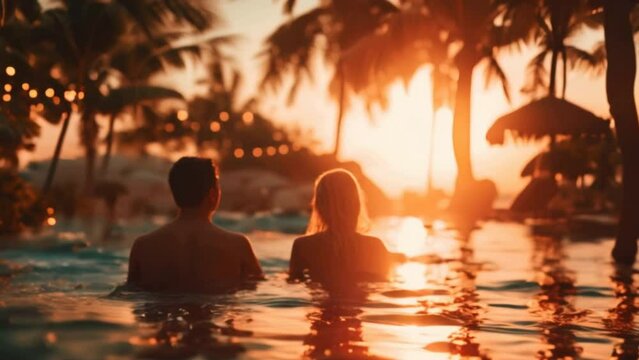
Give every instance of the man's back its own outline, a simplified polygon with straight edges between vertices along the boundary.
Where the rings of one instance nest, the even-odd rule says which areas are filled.
[[[131,250],[128,283],[149,291],[182,292],[213,292],[233,288],[246,279],[262,278],[262,272],[248,240],[245,236],[228,232],[200,219],[178,219],[155,231],[136,240]]]

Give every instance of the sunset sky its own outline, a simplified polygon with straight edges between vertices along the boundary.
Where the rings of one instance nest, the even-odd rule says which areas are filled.
[[[359,161],[366,173],[391,195],[399,195],[404,189],[425,190],[431,122],[430,83],[428,68],[424,67],[405,89],[399,82],[392,90],[390,107],[387,112],[376,111],[371,118],[358,101],[346,115],[342,148],[342,159]],[[518,176],[524,164],[545,144],[533,143],[491,147],[485,140],[486,131],[497,117],[529,101],[519,91],[523,84],[526,64],[535,53],[534,48],[528,48],[520,53],[504,52],[500,58],[511,84],[512,104],[507,103],[498,84],[485,88],[483,69],[477,68],[474,78],[472,110],[473,132],[473,159],[477,178],[488,178],[495,181],[502,196],[510,197],[523,187],[526,181]],[[245,100],[258,92],[257,85],[263,66],[257,55],[264,38],[286,19],[281,10],[281,1],[247,0],[223,1],[219,9],[225,21],[220,32],[240,35],[240,40],[228,51],[236,58],[244,79],[241,92]],[[332,147],[335,128],[336,106],[331,100],[326,89],[330,73],[325,71],[313,81],[304,85],[294,104],[288,106],[284,94],[269,94],[260,101],[259,109],[277,122],[310,130],[319,142],[319,150],[329,151]],[[573,70],[568,76],[567,99],[603,117],[608,117],[603,76],[596,77]],[[452,150],[450,114],[443,111],[436,130],[434,173],[436,186],[448,190],[452,188],[455,172]],[[27,157],[36,159],[50,156],[59,128],[46,127],[36,153]],[[183,79],[185,96],[192,95],[202,91],[201,87],[188,85],[203,72],[194,69],[179,72]],[[79,155],[77,131],[71,130],[62,156],[68,157]],[[589,49],[594,43],[603,39],[603,34],[592,32],[575,39],[575,43]],[[296,11],[300,12],[320,2],[315,0],[302,0]],[[167,80],[174,84],[176,75]]]

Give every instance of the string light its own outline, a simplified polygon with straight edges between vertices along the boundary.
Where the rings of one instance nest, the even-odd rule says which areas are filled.
[[[252,155],[256,158],[258,158],[262,156],[263,154],[263,150],[261,148],[257,147],[252,150]]]
[[[36,89],[31,89],[29,92],[29,97],[34,98],[36,98],[38,95],[38,93]]]
[[[197,132],[198,130],[199,132],[200,127],[200,123],[194,122],[192,122],[190,126],[192,130]]]
[[[277,154],[277,149],[273,146],[268,146],[266,150],[266,154],[269,156],[273,156]]]
[[[6,92],[10,92],[12,89],[12,85],[10,84],[5,84],[4,87],[4,89]]]
[[[50,217],[48,218],[47,219],[47,224],[51,226],[57,225],[56,224],[57,222],[55,218],[54,217]]]
[[[288,145],[284,144],[283,144],[279,146],[278,150],[281,155],[285,155],[289,153],[289,149]]]
[[[244,150],[240,148],[236,148],[234,151],[234,154],[235,158],[239,158],[237,159],[244,157]]]
[[[49,215],[53,215],[55,213],[55,209],[51,207],[48,207],[47,210],[47,214]]]
[[[84,91],[80,91],[77,93],[77,97],[79,101],[80,100],[84,99],[85,95]]]
[[[52,98],[55,94],[55,93],[54,89],[50,88],[47,88],[45,91],[45,96],[49,98]]]
[[[3,101],[7,102],[11,101],[11,95],[9,94],[4,94],[2,98],[3,100]]]
[[[5,70],[7,75],[9,76],[13,76],[17,73],[16,72],[15,68],[11,66],[7,66]]]
[[[61,101],[60,97],[56,96],[52,99],[52,100],[55,105],[59,105]]]
[[[221,129],[221,124],[219,122],[213,121],[210,125],[210,130],[215,133],[220,131]]]
[[[254,121],[254,117],[253,113],[249,112],[244,112],[242,116],[242,118],[243,122],[247,125],[252,125]]]
[[[30,86],[29,84],[25,82],[25,83],[22,84],[22,89],[25,91],[29,90]]]
[[[219,119],[224,122],[228,121],[230,117],[229,113],[225,111],[223,111],[219,113]]]
[[[75,100],[77,94],[75,90],[68,90],[64,92],[64,98],[69,102],[71,102]]]
[[[174,124],[170,123],[167,123],[166,125],[165,123],[164,130],[168,133],[174,132],[175,128]]]
[[[182,110],[184,109],[177,111],[177,119],[180,121],[185,121],[188,119],[189,115],[187,110]]]

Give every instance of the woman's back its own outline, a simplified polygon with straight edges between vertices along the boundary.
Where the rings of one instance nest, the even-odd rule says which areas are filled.
[[[356,233],[349,235],[340,235],[348,237],[336,240],[331,232],[321,232],[299,238],[294,241],[291,255],[289,275],[294,279],[302,279],[309,278],[314,281],[325,283],[331,283],[345,281],[360,281],[385,280],[390,266],[390,255],[380,239]]]

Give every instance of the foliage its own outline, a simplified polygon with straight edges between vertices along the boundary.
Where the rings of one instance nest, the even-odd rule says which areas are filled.
[[[38,68],[27,50],[33,41],[29,30],[34,23],[39,20],[40,8],[38,3],[32,1],[14,2],[10,1],[5,4],[0,35],[0,99],[2,106],[0,106],[0,166],[11,169],[17,169],[19,162],[18,153],[23,150],[31,151],[36,147],[33,141],[40,133],[40,126],[37,122],[37,118],[42,118],[51,123],[57,123],[69,114],[71,105],[62,96],[64,89],[61,84],[48,73]]]
[[[541,50],[533,57],[528,66],[528,76],[527,83],[521,91],[534,95],[541,93],[545,94],[549,92],[551,96],[555,96],[556,79],[558,58],[560,57],[563,64],[563,79],[561,96],[565,98],[567,71],[571,69],[579,69],[589,71],[600,75],[605,61],[605,55],[603,44],[597,44],[592,51],[588,51],[571,44],[570,40],[587,26],[592,26],[597,23],[596,16],[591,10],[587,0],[537,0],[534,11],[529,12],[533,22],[532,33],[532,38],[535,44]],[[546,60],[551,56],[551,70],[549,75],[546,69]],[[550,82],[546,81],[550,76]]]
[[[15,171],[0,170],[0,194],[4,194],[0,197],[0,234],[5,234],[16,233],[27,227],[37,227],[42,224],[46,216],[46,212],[43,203],[39,200],[35,191],[31,185],[17,175]]]

